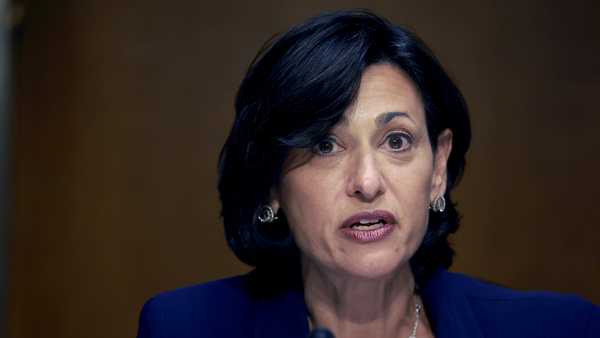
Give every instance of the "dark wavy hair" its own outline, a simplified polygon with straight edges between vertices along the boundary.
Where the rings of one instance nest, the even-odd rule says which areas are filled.
[[[452,263],[454,252],[448,242],[448,236],[459,228],[459,216],[450,195],[462,175],[471,135],[468,110],[462,95],[430,50],[422,41],[407,29],[393,25],[386,20],[366,10],[352,10],[326,13],[310,19],[266,43],[251,64],[240,86],[235,103],[235,120],[220,155],[218,188],[222,205],[222,215],[228,244],[240,260],[270,274],[273,284],[281,285],[284,279],[298,283],[299,251],[292,237],[284,214],[280,213],[278,222],[267,225],[260,224],[255,216],[258,207],[268,203],[271,189],[279,184],[284,162],[293,148],[311,148],[324,138],[356,98],[362,74],[368,66],[381,63],[389,63],[404,71],[412,80],[418,89],[424,104],[429,140],[435,152],[439,133],[448,128],[453,132],[453,146],[448,162],[446,199],[448,208],[442,213],[430,212],[429,222],[425,237],[417,252],[411,259],[411,266],[418,285],[422,285],[437,267],[448,268]]]

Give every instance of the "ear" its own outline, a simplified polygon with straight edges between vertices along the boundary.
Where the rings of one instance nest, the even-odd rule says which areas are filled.
[[[270,189],[269,198],[269,204],[273,209],[274,211],[276,215],[280,208],[280,203],[278,190],[274,187]]]
[[[447,183],[447,167],[448,159],[452,149],[452,139],[453,135],[451,129],[446,129],[440,133],[437,139],[437,148],[434,154],[433,163],[433,173],[431,183],[430,201],[431,201],[445,194]]]

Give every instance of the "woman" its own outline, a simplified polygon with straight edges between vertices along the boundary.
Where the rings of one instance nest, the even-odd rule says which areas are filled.
[[[426,46],[415,36],[366,11],[344,11],[321,15],[295,27],[262,50],[250,67],[236,98],[236,119],[219,161],[219,188],[227,240],[239,259],[257,268],[249,274],[163,294],[148,301],[141,314],[139,337],[307,337],[311,329],[325,327],[338,337],[600,337],[600,309],[578,298],[547,293],[526,293],[513,291],[445,271],[452,263],[453,252],[446,237],[458,229],[458,215],[449,194],[461,177],[470,140],[469,116],[463,97]]]

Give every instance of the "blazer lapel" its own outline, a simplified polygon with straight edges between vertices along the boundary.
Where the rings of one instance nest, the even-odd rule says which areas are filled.
[[[427,314],[432,324],[434,332],[437,338],[484,338],[468,299],[464,292],[464,286],[449,278],[449,274],[445,270],[439,269],[427,283],[421,294]]]
[[[308,328],[307,311],[303,294],[298,291],[291,291],[274,298],[266,300],[262,300],[257,304],[257,308],[254,338],[307,338],[309,333]]]

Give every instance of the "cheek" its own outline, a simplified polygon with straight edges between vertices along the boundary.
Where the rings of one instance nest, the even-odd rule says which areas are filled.
[[[329,236],[327,230],[332,228],[332,224],[334,221],[334,209],[336,197],[334,192],[336,183],[331,176],[318,173],[314,174],[311,170],[304,170],[304,168],[298,168],[284,176],[280,187],[281,207],[284,212],[297,243],[304,252],[308,247],[327,246],[326,240]]]
[[[394,199],[393,203],[398,206],[396,210],[402,223],[413,231],[410,232],[420,235],[425,232],[428,221],[428,212],[429,198],[431,189],[432,165],[430,161],[424,160],[405,167],[394,167],[390,169],[386,175],[390,198]]]

